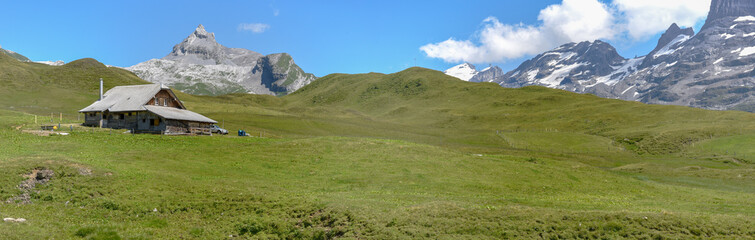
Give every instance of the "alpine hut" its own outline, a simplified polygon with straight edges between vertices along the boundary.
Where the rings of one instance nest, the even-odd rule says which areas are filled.
[[[210,126],[218,122],[199,114],[188,110],[170,89],[160,84],[121,86],[114,87],[102,95],[102,80],[100,86],[100,99],[78,112],[85,114],[84,126],[88,126],[117,129],[128,129],[135,133],[187,134],[211,134]]]

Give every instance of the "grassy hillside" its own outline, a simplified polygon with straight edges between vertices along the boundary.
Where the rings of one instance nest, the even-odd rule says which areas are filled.
[[[46,114],[63,112],[67,115],[75,116],[75,112],[97,100],[99,92],[99,78],[104,78],[106,90],[119,85],[147,84],[147,82],[139,78],[129,71],[113,67],[109,67],[92,59],[80,59],[61,66],[51,66],[43,64],[26,62],[20,62],[4,54],[0,54],[0,96],[0,105],[4,108],[39,114]]]
[[[78,110],[93,101],[68,97],[75,92],[96,99],[96,78],[107,73],[107,86],[143,83],[126,72],[85,61],[69,66],[73,70],[30,64],[13,65],[16,78],[4,78],[13,99],[0,101],[0,137],[0,200],[15,199],[26,192],[17,187],[33,169],[48,169],[56,172],[50,182],[27,192],[32,204],[0,203],[0,217],[25,217],[26,224],[0,224],[0,234],[13,238],[161,239],[165,238],[320,239],[340,238],[377,239],[570,239],[693,239],[700,238],[747,239],[755,235],[755,158],[755,114],[730,111],[725,112],[617,101],[538,87],[507,89],[491,84],[466,83],[432,70],[413,68],[394,74],[329,75],[285,97],[236,94],[214,97],[178,94],[189,108],[219,121],[232,132],[241,128],[259,137],[245,138],[231,136],[181,137],[125,134],[76,126],[71,135],[45,137],[22,132],[38,128],[31,113]],[[27,76],[41,76],[45,70],[57,73],[49,82],[26,80]],[[48,106],[31,104],[21,109],[18,104],[42,98]],[[36,92],[16,92],[25,88],[40,89]],[[77,122],[70,115],[64,122]]]
[[[493,84],[463,82],[437,71],[418,68],[413,68],[394,74],[328,75],[290,95],[279,99],[261,96],[243,95],[231,95],[213,98],[205,97],[182,96],[185,102],[195,109],[219,120],[224,120],[232,128],[262,128],[283,135],[293,134],[306,135],[337,135],[394,138],[436,144],[499,148],[502,141],[501,132],[507,139],[521,134],[504,134],[514,132],[550,132],[571,133],[577,138],[584,134],[604,138],[624,148],[640,153],[676,153],[693,142],[712,137],[755,132],[755,115],[749,113],[712,111],[676,106],[662,106],[606,99],[540,87],[527,87],[519,89],[506,89]]]
[[[741,238],[751,235],[755,212],[752,169],[711,162],[696,170],[676,170],[699,173],[714,170],[727,173],[740,172],[739,182],[725,183],[711,182],[709,186],[665,183],[651,179],[662,174],[633,174],[599,168],[574,161],[555,159],[537,155],[523,156],[502,154],[476,155],[436,146],[401,141],[364,138],[322,137],[294,139],[219,137],[177,137],[113,134],[80,128],[68,136],[44,137],[20,133],[12,128],[17,124],[30,124],[28,115],[2,111],[3,126],[0,134],[2,173],[0,195],[5,200],[24,193],[15,187],[31,169],[51,169],[57,175],[47,184],[38,186],[31,195],[32,204],[1,204],[2,217],[25,217],[29,222],[22,224],[0,224],[0,232],[12,238],[116,238],[143,239],[176,238],[221,239],[231,235],[246,238],[405,238],[599,238]]]

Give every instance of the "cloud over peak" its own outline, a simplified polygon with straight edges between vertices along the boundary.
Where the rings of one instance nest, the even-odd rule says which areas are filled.
[[[238,31],[249,31],[255,33],[262,33],[269,29],[271,25],[260,23],[243,23],[238,25]]]
[[[668,28],[673,22],[683,27],[691,27],[706,17],[710,7],[711,0],[613,0],[613,5],[619,13],[624,13],[624,17],[619,24],[623,26],[630,37],[634,40],[641,40],[654,35]]]
[[[458,40],[451,38],[443,42],[427,44],[419,48],[429,57],[442,59],[447,62],[459,62],[482,63],[498,62],[543,52],[569,42],[591,41],[600,39],[611,40],[628,36],[632,41],[646,38],[666,29],[669,25],[675,22],[682,26],[692,26],[704,18],[710,5],[710,0],[614,0],[610,5],[597,0],[563,0],[561,4],[551,5],[540,11],[538,18],[539,25],[526,25],[522,24],[512,25],[501,23],[496,17],[489,17],[483,20],[481,29],[469,40]]]

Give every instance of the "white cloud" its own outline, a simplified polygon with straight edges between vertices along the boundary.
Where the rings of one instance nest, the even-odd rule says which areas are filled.
[[[629,36],[636,40],[642,40],[647,38],[667,29],[672,23],[676,23],[682,27],[692,27],[701,20],[705,19],[710,8],[711,0],[614,0],[613,3],[617,10],[624,14],[623,24]]]
[[[266,31],[266,30],[270,28],[270,25],[261,23],[243,23],[238,25],[238,31],[250,31],[254,33],[262,33]]]
[[[563,0],[561,4],[551,5],[540,11],[538,25],[514,25],[504,24],[494,17],[489,17],[483,21],[482,28],[469,40],[458,40],[451,38],[442,42],[425,45],[419,48],[430,57],[442,59],[447,62],[459,62],[482,63],[498,62],[544,52],[566,43],[601,39],[606,40],[614,40],[620,37],[628,36],[633,40],[645,39],[662,31],[675,22],[683,27],[693,26],[706,16],[711,0],[615,0],[609,5],[597,0]]]
[[[513,25],[502,24],[497,18],[489,17],[483,21],[483,28],[475,36],[479,41],[479,45],[469,40],[462,41],[451,39],[435,44],[428,44],[419,48],[430,57],[443,59],[448,62],[459,62],[464,61],[472,63],[481,63],[498,62],[504,59],[518,58],[530,54],[536,54],[555,47],[564,43],[607,38],[613,38],[616,33],[613,27],[614,18],[608,6],[596,0],[564,0],[561,4],[551,5],[541,11],[538,19],[543,23],[539,26]]]
[[[552,5],[541,11],[538,19],[543,22],[543,30],[567,40],[578,41],[591,40],[605,38],[612,38],[615,34],[613,27],[614,17],[609,8],[604,4],[596,0],[565,0],[559,5]]]

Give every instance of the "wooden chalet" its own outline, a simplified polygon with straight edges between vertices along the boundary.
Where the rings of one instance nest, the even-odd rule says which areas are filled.
[[[108,90],[103,96],[101,83],[100,99],[78,112],[85,114],[84,126],[88,126],[117,129],[127,129],[135,133],[187,134],[210,134],[210,127],[217,122],[200,114],[188,110],[170,89],[160,84],[137,85],[127,86],[118,86]]]

